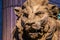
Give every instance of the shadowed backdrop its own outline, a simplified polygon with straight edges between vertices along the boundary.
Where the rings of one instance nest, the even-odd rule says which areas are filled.
[[[2,40],[2,0],[0,0],[0,40]]]

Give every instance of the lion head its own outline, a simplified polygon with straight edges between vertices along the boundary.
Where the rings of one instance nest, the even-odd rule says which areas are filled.
[[[16,26],[19,28],[18,30],[20,32],[20,38],[22,40],[24,39],[24,40],[45,40],[48,39],[50,37],[51,38],[52,36],[51,37],[49,35],[53,35],[55,31],[56,32],[56,21],[57,19],[55,19],[58,13],[58,11],[57,10],[59,9],[55,5],[45,4],[44,5],[38,4],[40,3],[39,0],[36,2],[36,0],[30,0],[32,4],[29,4],[30,3],[29,0],[22,5],[22,7],[15,7],[14,10],[18,18],[17,18],[17,23],[16,23]],[[28,2],[28,4],[27,3]],[[42,2],[43,2],[43,1]],[[35,2],[36,2],[36,3]],[[22,39],[21,38],[22,38]]]

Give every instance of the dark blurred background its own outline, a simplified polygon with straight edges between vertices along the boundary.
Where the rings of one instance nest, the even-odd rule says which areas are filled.
[[[57,5],[60,9],[60,0],[49,0],[51,4]]]
[[[2,40],[2,0],[0,0],[0,40]]]

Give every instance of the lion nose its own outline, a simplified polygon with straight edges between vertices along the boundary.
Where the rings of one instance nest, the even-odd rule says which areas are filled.
[[[31,26],[36,23],[33,23],[35,22],[31,23],[26,23],[26,25]]]

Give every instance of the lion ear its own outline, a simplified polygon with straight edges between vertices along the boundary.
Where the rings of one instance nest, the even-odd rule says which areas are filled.
[[[17,17],[18,16],[20,15],[22,10],[21,7],[16,7],[15,6],[14,11]]]

